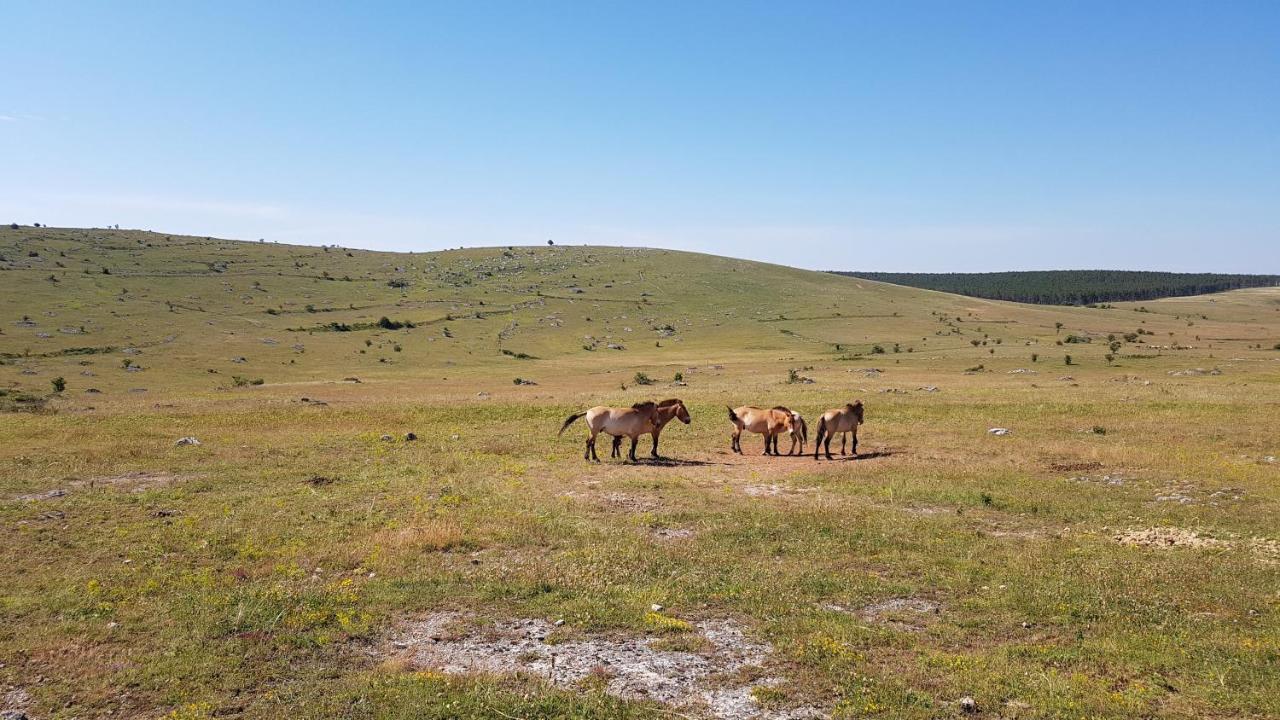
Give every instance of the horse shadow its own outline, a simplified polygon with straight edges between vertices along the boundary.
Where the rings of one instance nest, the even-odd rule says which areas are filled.
[[[843,456],[835,455],[828,461],[824,456],[820,456],[821,462],[847,462],[867,460],[885,457],[890,457],[899,453],[902,451],[891,451],[886,450]]]
[[[674,458],[664,456],[659,458],[647,457],[640,458],[635,462],[630,464],[643,466],[658,467],[692,467],[722,465],[727,465],[727,463],[722,463],[699,460]]]

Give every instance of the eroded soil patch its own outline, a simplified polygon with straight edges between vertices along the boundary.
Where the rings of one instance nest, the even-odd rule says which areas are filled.
[[[942,611],[941,603],[928,599],[917,597],[894,597],[858,608],[849,608],[836,604],[829,604],[821,606],[826,610],[856,615],[866,621],[910,632],[922,632],[926,624],[933,621]]]
[[[1161,549],[1178,548],[1210,549],[1223,550],[1235,548],[1244,548],[1271,562],[1280,561],[1280,541],[1267,538],[1239,538],[1233,535],[1225,537],[1213,537],[1194,531],[1181,528],[1165,526],[1139,529],[1131,529],[1116,535],[1113,539],[1117,542],[1140,547]]]
[[[68,478],[58,487],[44,491],[19,495],[13,498],[19,501],[34,501],[47,500],[64,496],[71,492],[99,489],[110,489],[138,493],[170,485],[190,477],[167,472],[134,471],[117,475],[96,477],[87,479]]]
[[[744,677],[762,675],[773,647],[747,638],[742,626],[731,620],[706,620],[693,625],[699,651],[664,649],[650,637],[617,636],[569,636],[555,643],[547,641],[558,628],[542,619],[517,619],[473,628],[471,616],[457,612],[440,612],[405,627],[391,643],[390,654],[406,654],[410,665],[453,673],[529,674],[557,686],[573,686],[591,678],[604,679],[608,693],[628,699],[650,700],[678,707],[684,712],[713,718],[784,718],[823,717],[821,713],[808,708],[776,711],[762,709],[751,696],[753,687],[778,684],[777,677],[748,682]]]

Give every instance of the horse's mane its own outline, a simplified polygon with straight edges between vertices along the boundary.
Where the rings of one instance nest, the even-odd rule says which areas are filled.
[[[772,410],[781,411],[789,413],[791,412],[788,407],[780,406],[776,406],[772,408]]]
[[[643,411],[648,411],[652,410],[657,406],[654,402],[650,401],[646,401],[638,403],[631,405],[632,409]]]
[[[667,399],[657,403],[657,407],[668,407],[673,405],[682,404],[682,400],[674,398],[670,399]]]

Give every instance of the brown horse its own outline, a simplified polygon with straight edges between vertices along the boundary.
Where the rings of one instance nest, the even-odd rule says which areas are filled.
[[[559,432],[560,435],[576,420],[585,417],[590,434],[586,442],[585,459],[599,461],[595,451],[596,436],[602,432],[619,437],[624,436],[631,438],[629,457],[631,461],[636,462],[635,452],[638,436],[652,432],[657,417],[657,404],[650,401],[636,404],[629,408],[620,408],[604,406],[593,407],[586,411],[570,415],[563,424]]]
[[[857,457],[857,429],[864,421],[864,409],[862,401],[858,400],[842,407],[826,411],[819,420],[815,442],[815,451],[814,458],[818,459],[820,449],[825,449],[826,459],[833,459],[830,448],[833,436],[837,433],[848,433],[852,435],[852,456]],[[845,454],[844,443],[842,442],[841,456]]]
[[[659,438],[664,426],[672,420],[677,418],[686,425],[690,424],[691,418],[681,399],[668,399],[657,403],[656,415],[654,423],[650,432],[653,443],[651,450],[651,457],[656,459],[660,457],[657,450]],[[611,457],[616,458],[620,456],[620,448],[622,439],[622,435],[615,435],[613,439]]]
[[[799,415],[782,406],[766,410],[753,406],[744,406],[737,408],[728,408],[729,419],[735,428],[731,438],[731,449],[735,452],[742,454],[740,437],[743,431],[765,435],[764,455],[779,455],[777,447],[777,437],[784,433],[791,433],[793,442],[792,453],[798,436],[805,437],[801,432],[803,420],[796,421]]]

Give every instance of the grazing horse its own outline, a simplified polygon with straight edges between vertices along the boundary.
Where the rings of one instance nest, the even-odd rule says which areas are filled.
[[[600,461],[594,450],[597,435],[603,432],[610,435],[631,437],[631,445],[628,458],[633,462],[637,461],[635,453],[638,436],[651,433],[655,425],[658,407],[656,403],[650,401],[636,404],[629,408],[597,406],[583,412],[570,415],[563,424],[558,434],[562,434],[576,420],[585,416],[590,435],[586,441],[586,451],[583,459]]]
[[[862,401],[858,400],[851,404],[847,404],[841,408],[832,409],[825,412],[819,420],[815,442],[815,451],[814,458],[818,459],[820,449],[825,449],[826,459],[833,459],[830,449],[830,445],[833,437],[837,433],[852,433],[852,456],[857,457],[857,430],[864,420],[864,409]],[[845,454],[844,447],[842,442],[841,456]]]
[[[681,399],[668,399],[657,403],[656,415],[654,423],[650,432],[653,442],[651,450],[651,457],[656,459],[660,457],[657,450],[659,438],[664,426],[672,420],[677,418],[686,425],[690,424],[691,418]],[[611,457],[616,458],[620,456],[620,448],[622,439],[622,435],[615,435],[613,440]]]
[[[744,406],[737,408],[728,408],[729,419],[735,428],[731,438],[731,449],[742,455],[740,437],[743,431],[765,435],[764,455],[779,455],[777,448],[777,436],[785,432],[791,433],[794,447],[797,433],[801,432],[803,420],[797,421],[798,414],[793,413],[788,409],[781,406],[766,410],[753,406]]]

